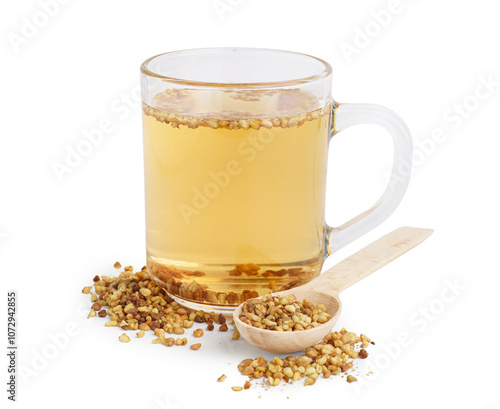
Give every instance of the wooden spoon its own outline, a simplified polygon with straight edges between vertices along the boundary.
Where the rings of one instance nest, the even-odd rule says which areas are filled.
[[[278,353],[287,353],[299,351],[311,346],[318,342],[331,331],[338,319],[341,311],[341,303],[339,297],[339,293],[395,259],[422,242],[432,234],[433,230],[409,227],[401,227],[386,235],[334,266],[310,282],[302,286],[273,294],[281,296],[293,293],[299,301],[306,299],[315,304],[324,304],[332,317],[329,321],[314,328],[301,331],[277,331],[257,328],[244,323],[239,318],[242,311],[242,305],[238,306],[233,313],[233,319],[241,336],[251,344],[263,350]]]

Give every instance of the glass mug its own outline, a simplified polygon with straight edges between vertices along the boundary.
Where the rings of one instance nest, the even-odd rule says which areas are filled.
[[[412,142],[408,128],[400,118],[387,108],[369,104],[338,104],[330,96],[332,74],[330,64],[320,59],[299,53],[275,50],[244,48],[213,48],[170,52],[147,59],[141,66],[145,175],[147,265],[149,274],[163,286],[172,297],[185,306],[224,312],[253,297],[302,285],[319,275],[323,262],[328,255],[374,228],[389,216],[401,201],[409,181],[408,166],[412,159]],[[394,141],[393,171],[387,189],[373,207],[340,227],[328,227],[325,222],[325,203],[327,156],[330,138],[339,131],[357,124],[377,124],[387,128]]]

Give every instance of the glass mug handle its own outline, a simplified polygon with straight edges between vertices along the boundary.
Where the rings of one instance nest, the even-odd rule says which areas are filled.
[[[328,240],[328,249],[331,254],[373,229],[390,216],[399,204],[405,194],[410,178],[412,159],[412,141],[410,132],[407,126],[399,116],[391,110],[382,106],[371,104],[345,103],[335,106],[333,112],[333,129],[332,136],[349,127],[362,124],[372,124],[379,125],[387,129],[392,137],[394,145],[394,152],[392,170],[388,186],[378,201],[371,208],[338,227],[329,227]]]

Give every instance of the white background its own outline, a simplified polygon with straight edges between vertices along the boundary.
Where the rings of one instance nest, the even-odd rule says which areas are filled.
[[[243,407],[274,404],[300,408],[304,405],[399,408],[442,407],[500,409],[498,336],[499,238],[500,67],[498,1],[401,0],[387,19],[389,0],[368,1],[222,0],[67,1],[45,19],[39,1],[28,0],[21,2],[2,2],[0,9],[2,62],[1,66],[0,219],[1,298],[6,317],[6,291],[14,288],[18,292],[18,362],[27,372],[18,382],[18,401],[12,407],[86,408],[91,407],[147,408]],[[396,110],[406,121],[415,139],[415,163],[411,185],[401,205],[386,223],[329,258],[327,267],[402,224],[434,228],[435,234],[420,246],[342,294],[344,311],[336,327],[369,334],[377,343],[360,367],[365,374],[370,364],[374,375],[352,385],[340,377],[319,381],[312,387],[284,385],[267,391],[260,387],[236,393],[229,386],[243,385],[245,379],[235,368],[241,359],[262,354],[242,341],[228,342],[229,334],[205,334],[201,351],[151,345],[151,335],[124,345],[118,341],[119,329],[104,328],[102,320],[85,318],[91,301],[80,292],[95,274],[115,274],[114,261],[140,268],[145,260],[142,152],[140,109],[134,96],[138,84],[140,63],[150,56],[170,50],[213,46],[253,46],[293,50],[323,57],[333,65],[333,96],[337,101],[378,103]],[[338,133],[330,147],[328,222],[338,225],[370,206],[383,191],[392,155],[391,142],[383,130],[366,126]],[[113,130],[59,181],[52,163],[64,163],[67,150],[85,139],[84,132],[98,127],[103,119],[111,120]],[[482,101],[473,96],[482,81],[494,81],[489,93],[482,89]],[[446,140],[431,142],[435,127],[445,130]],[[357,53],[347,56],[342,47],[357,41]],[[3,388],[7,379],[6,358],[0,370]],[[405,333],[412,343],[399,347],[395,344]],[[218,13],[216,4],[235,4]],[[387,17],[383,28],[373,13]],[[455,115],[465,101],[466,107],[460,120]],[[215,381],[224,372],[229,377],[224,384]],[[53,337],[68,341],[54,348]],[[456,295],[445,289],[454,282]],[[370,31],[362,44],[360,31]],[[26,28],[33,20],[39,28]]]

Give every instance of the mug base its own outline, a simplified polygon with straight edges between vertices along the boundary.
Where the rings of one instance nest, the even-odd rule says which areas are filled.
[[[192,266],[177,261],[154,258],[148,253],[147,267],[149,275],[162,287],[172,299],[187,308],[222,313],[229,313],[242,303],[250,299],[274,292],[283,291],[303,285],[310,281],[319,275],[323,260],[319,258],[292,263],[268,265],[259,265],[251,263],[233,265],[209,264],[202,265],[198,264]]]

